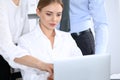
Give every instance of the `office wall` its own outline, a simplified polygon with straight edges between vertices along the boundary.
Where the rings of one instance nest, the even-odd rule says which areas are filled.
[[[115,73],[117,73],[115,74],[120,73],[120,34],[119,36],[120,32],[120,0],[106,0],[105,5],[107,15],[108,19],[109,29],[109,40],[108,47],[108,51],[111,55],[111,74]]]

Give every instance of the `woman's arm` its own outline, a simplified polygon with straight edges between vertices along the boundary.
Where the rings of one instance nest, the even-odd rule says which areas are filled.
[[[33,57],[29,55],[27,55],[19,58],[15,58],[14,61],[17,63],[27,66],[34,68],[38,68],[37,69],[49,72],[51,76],[53,73],[53,64],[46,63],[37,59],[38,58]]]

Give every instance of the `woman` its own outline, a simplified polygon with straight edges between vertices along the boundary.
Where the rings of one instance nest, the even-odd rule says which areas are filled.
[[[36,12],[39,18],[39,22],[35,29],[29,33],[21,37],[18,42],[18,45],[23,48],[27,50],[28,50],[29,55],[30,55],[38,59],[43,61],[44,63],[53,64],[53,61],[60,58],[61,59],[63,59],[69,57],[78,56],[82,56],[82,54],[80,50],[77,46],[75,42],[71,36],[70,33],[63,32],[56,29],[55,29],[56,27],[59,23],[61,19],[63,7],[62,1],[60,0],[40,0],[37,7]],[[47,71],[43,70],[39,70],[35,68],[27,67],[27,66],[21,70],[23,76],[23,80],[53,80],[53,73],[51,74],[50,72],[50,75]],[[51,70],[53,70],[53,66],[52,65]],[[28,60],[30,59],[28,58],[27,58]]]

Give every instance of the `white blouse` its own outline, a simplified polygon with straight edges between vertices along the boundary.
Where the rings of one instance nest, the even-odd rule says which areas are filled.
[[[20,57],[24,55],[26,53],[27,55],[27,51],[15,45],[16,43],[17,45],[18,39],[19,37],[24,34],[28,32],[29,32],[29,25],[27,13],[27,6],[28,8],[27,4],[28,4],[27,0],[20,0],[20,2],[19,6],[16,6],[13,2],[12,0],[0,0],[0,55],[2,55],[11,65],[12,67],[12,63],[9,61],[11,61],[16,57]]]
[[[78,48],[75,42],[71,36],[70,33],[63,32],[61,31],[55,30],[56,34],[55,36],[53,48],[51,46],[50,40],[47,38],[41,30],[39,26],[39,24],[33,31],[27,34],[20,38],[19,42],[18,40],[18,45],[23,48],[27,50],[30,54],[31,55],[45,62],[49,63],[53,63],[54,60],[59,59],[68,58],[66,57],[82,56],[81,50]],[[47,80],[48,74],[48,73],[43,71],[32,69],[34,68],[24,68],[26,69],[22,69],[23,80]]]

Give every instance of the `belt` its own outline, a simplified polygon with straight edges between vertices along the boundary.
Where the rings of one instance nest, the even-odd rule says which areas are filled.
[[[92,31],[90,30],[92,29],[88,29],[80,32],[74,33],[70,33],[73,35],[77,35],[78,36],[82,34],[84,34]]]

